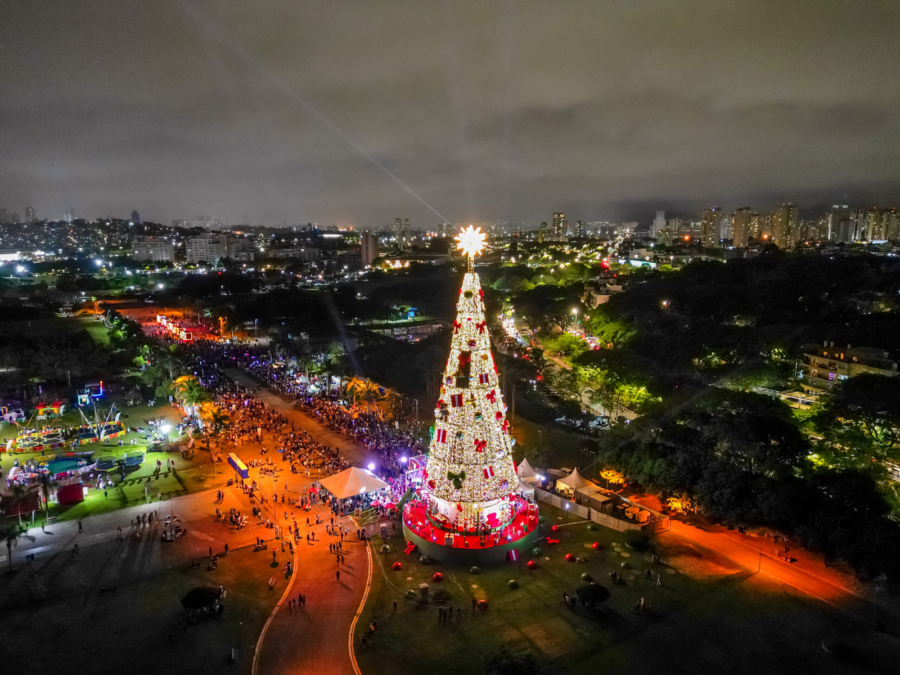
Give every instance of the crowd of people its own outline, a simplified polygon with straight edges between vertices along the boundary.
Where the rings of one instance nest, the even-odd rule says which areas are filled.
[[[246,344],[231,344],[209,341],[194,341],[183,353],[188,369],[216,400],[220,408],[229,415],[229,423],[213,441],[222,451],[235,451],[249,442],[259,446],[264,459],[251,461],[263,472],[280,470],[278,465],[288,461],[291,474],[314,479],[325,477],[348,468],[349,464],[338,449],[318,440],[255,395],[255,388],[244,387],[227,375],[227,369],[242,369],[320,422],[365,446],[371,454],[381,458],[375,471],[391,485],[390,495],[363,495],[343,502],[321,494],[334,514],[341,515],[371,508],[386,516],[391,510],[383,504],[398,501],[406,491],[405,461],[423,451],[423,439],[417,437],[415,422],[388,418],[377,405],[372,411],[349,405],[337,387],[310,386],[306,378],[292,375],[263,348]],[[295,498],[281,494],[281,504],[302,509],[319,496],[315,489]],[[397,417],[409,417],[403,409]],[[170,338],[158,337],[163,343]]]

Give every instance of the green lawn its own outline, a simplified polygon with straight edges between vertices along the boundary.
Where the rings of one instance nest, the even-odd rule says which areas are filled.
[[[541,511],[545,519],[545,531],[554,523],[560,524],[559,545],[540,544],[539,556],[529,553],[516,562],[482,567],[479,574],[472,574],[469,568],[439,563],[421,564],[416,555],[406,556],[399,536],[388,541],[394,551],[388,555],[376,554],[373,590],[359,626],[357,641],[374,617],[381,627],[367,650],[358,654],[365,673],[458,673],[462,663],[479,663],[480,656],[503,645],[532,649],[544,660],[567,666],[583,659],[596,650],[644,629],[651,622],[681,610],[690,596],[698,591],[702,584],[664,565],[652,565],[641,553],[626,549],[622,535],[576,519],[567,522],[563,511],[542,504]],[[564,589],[570,593],[587,584],[584,574],[610,589],[612,596],[597,614],[566,609],[561,599]],[[427,582],[431,593],[447,594],[447,603],[422,605],[406,597],[405,592]],[[462,608],[462,621],[440,624],[437,606]],[[642,597],[652,600],[653,615],[632,614],[631,606]],[[612,586],[607,575],[614,569],[625,575],[625,585]],[[471,599],[487,599],[490,608],[472,613]],[[444,574],[444,581],[435,584],[431,576],[438,571]],[[572,553],[583,561],[565,562],[564,554]],[[536,570],[528,570],[525,563],[531,558],[539,564]],[[403,571],[392,571],[393,561],[403,562]],[[724,578],[738,578],[737,570],[728,570]],[[662,586],[655,586],[656,574],[663,574]],[[654,579],[648,582],[643,574],[650,568]],[[394,599],[400,604],[396,615],[391,614]],[[515,579],[519,588],[509,589],[508,581]],[[590,546],[595,541],[602,545],[597,551]],[[376,552],[382,543],[375,539]]]
[[[664,564],[651,564],[642,553],[626,549],[621,534],[583,522],[559,528],[560,545],[540,544],[541,554],[524,556],[518,561],[482,567],[480,574],[472,574],[468,568],[439,563],[421,564],[416,555],[406,556],[399,535],[387,541],[394,551],[386,555],[377,553],[382,542],[375,538],[373,587],[356,632],[357,656],[366,675],[445,674],[482,671],[481,658],[501,647],[532,651],[549,673],[752,672],[733,660],[734,653],[767,665],[761,671],[780,672],[779,659],[800,666],[804,659],[816,666],[807,672],[891,672],[878,669],[900,655],[900,647],[831,607],[796,594],[678,539],[661,550]],[[821,638],[834,634],[855,644],[879,648],[879,656],[861,660],[858,671],[825,654],[820,647]],[[566,609],[561,595],[586,584],[580,576],[587,573],[612,593],[595,616],[582,607]],[[422,605],[404,594],[428,582],[432,596],[438,591],[447,596],[445,602]],[[437,607],[462,608],[461,620],[440,624]],[[561,511],[542,504],[545,526],[566,521]],[[373,619],[379,627],[363,652],[360,641]],[[611,585],[607,575],[614,568],[625,576],[624,585]],[[631,607],[642,597],[652,605],[651,611],[634,612]],[[471,599],[486,598],[488,610],[472,612]],[[582,557],[584,562],[565,562],[565,552]],[[536,570],[526,569],[528,558],[539,562]],[[445,576],[439,584],[431,579],[437,570]],[[403,562],[402,571],[391,570],[393,561]],[[508,587],[511,578],[519,582],[517,590]],[[596,540],[602,547],[596,551],[589,545]],[[656,586],[656,574],[662,574],[661,586]],[[649,567],[653,579],[644,577]]]
[[[78,329],[86,330],[97,345],[102,347],[106,347],[110,345],[109,335],[104,322],[96,320],[92,315],[84,315],[61,320],[77,322]]]
[[[100,675],[130,673],[250,674],[255,644],[262,628],[282,592],[269,592],[267,580],[273,573],[265,558],[255,557],[249,549],[234,551],[220,561],[218,569],[208,573],[205,564],[190,570],[178,545],[160,544],[155,538],[84,546],[79,557],[63,552],[37,568],[26,568],[6,577],[0,590],[0,604],[4,618],[4,653],[11,662],[28,664],[27,672],[51,672],[63,666],[67,671]],[[209,619],[184,630],[180,599],[195,586],[222,584],[227,591],[223,616]],[[232,648],[237,650],[238,662],[232,666],[226,662]],[[39,625],[40,636],[33,635]]]

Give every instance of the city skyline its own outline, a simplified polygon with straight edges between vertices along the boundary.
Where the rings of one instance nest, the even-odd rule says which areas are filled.
[[[711,204],[829,204],[837,201],[888,207],[900,202],[900,93],[888,84],[900,65],[900,55],[891,48],[900,10],[887,2],[867,4],[865,12],[848,5],[810,3],[737,5],[683,3],[580,6],[556,5],[549,21],[544,4],[457,4],[431,8],[390,3],[346,13],[329,12],[327,4],[282,5],[266,16],[247,6],[135,4],[127,11],[95,4],[86,21],[82,6],[40,4],[40,22],[24,5],[4,7],[0,31],[2,102],[0,203],[19,213],[33,203],[45,217],[61,217],[69,207],[82,214],[128,214],[133,208],[157,223],[209,212],[233,223],[325,222],[361,227],[390,222],[400,212],[414,222],[518,221],[561,210],[583,220],[649,218],[656,210],[698,212]],[[741,25],[744,49],[730,49],[726,26]]]

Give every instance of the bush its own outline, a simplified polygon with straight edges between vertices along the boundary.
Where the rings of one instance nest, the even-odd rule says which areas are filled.
[[[641,551],[646,550],[650,544],[650,536],[639,530],[628,530],[625,534],[625,545],[629,548]]]

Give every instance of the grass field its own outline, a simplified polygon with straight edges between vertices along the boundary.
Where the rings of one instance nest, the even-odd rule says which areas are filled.
[[[376,555],[372,592],[357,628],[357,646],[374,619],[378,630],[358,657],[366,675],[427,673],[431,675],[481,671],[481,658],[503,646],[535,653],[548,673],[756,672],[752,655],[771,672],[788,672],[777,667],[778,661],[817,663],[818,672],[877,672],[891,661],[866,655],[868,644],[899,658],[898,643],[869,631],[827,605],[799,597],[722,559],[686,544],[662,550],[663,564],[653,564],[641,553],[626,548],[621,534],[602,528],[590,530],[584,521],[559,528],[560,545],[540,544],[540,554],[523,556],[520,560],[482,568],[477,576],[467,568],[438,563],[421,564],[415,555],[405,556],[400,536],[387,540],[394,552]],[[611,596],[595,615],[582,607],[566,609],[561,595],[586,584],[581,577],[585,573],[610,590]],[[820,641],[828,635],[851,636],[859,654],[853,662],[836,661],[821,650]],[[447,600],[423,605],[406,597],[406,591],[422,583],[428,583],[431,595],[440,590]],[[542,504],[545,526],[566,520],[561,511]],[[454,614],[461,608],[461,621],[438,622],[438,608],[452,605]],[[623,585],[611,585],[607,574],[614,569],[625,575]],[[487,599],[488,610],[472,612],[471,599]],[[631,609],[642,597],[652,608],[639,613]],[[565,562],[566,552],[582,558],[582,562]],[[437,570],[445,576],[439,584],[431,579]],[[401,572],[390,569],[395,560],[404,564]],[[539,564],[535,571],[525,567],[530,558]],[[740,652],[748,659],[739,663],[731,657]],[[519,583],[515,590],[507,585],[513,578]],[[590,547],[595,540],[602,546],[597,551]]]
[[[26,569],[4,579],[0,594],[0,604],[4,605],[4,656],[14,662],[28,665],[27,672],[53,672],[62,668],[70,672],[118,675],[122,673],[250,673],[255,644],[263,626],[281,593],[268,591],[267,579],[273,574],[265,558],[253,558],[249,549],[236,551],[221,560],[217,570],[209,573],[204,566],[190,571],[183,562],[166,569],[168,563],[154,564],[158,554],[149,542],[139,544],[130,539],[126,542],[116,542],[84,547],[79,557],[62,552],[36,573]],[[226,588],[225,610],[221,618],[211,618],[183,630],[181,599],[194,586],[221,584]],[[238,653],[238,664],[230,665],[226,662],[233,647]]]
[[[83,315],[81,316],[62,319],[60,321],[71,321],[76,328],[86,330],[97,345],[102,347],[106,347],[110,345],[109,334],[103,321],[98,321],[91,315]]]

